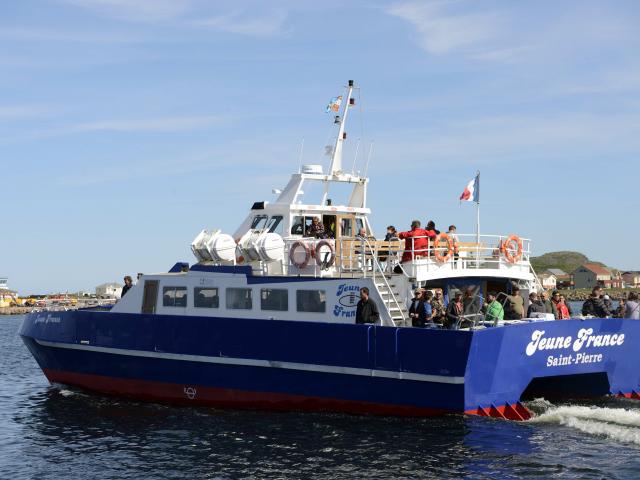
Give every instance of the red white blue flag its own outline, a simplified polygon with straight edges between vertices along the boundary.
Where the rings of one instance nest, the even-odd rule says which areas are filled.
[[[460,201],[464,201],[475,202],[479,203],[479,172],[467,185],[464,190],[460,197]]]

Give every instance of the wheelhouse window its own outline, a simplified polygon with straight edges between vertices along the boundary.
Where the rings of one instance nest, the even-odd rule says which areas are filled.
[[[257,215],[252,219],[251,229],[257,229],[259,230],[264,228],[267,221],[267,215]]]
[[[244,288],[226,288],[226,309],[241,309],[248,310],[252,309],[252,290]]]
[[[198,287],[194,289],[194,306],[197,308],[219,308],[219,297],[218,288],[208,287]]]
[[[288,311],[288,290],[284,289],[261,289],[261,310],[282,311]]]
[[[326,294],[325,290],[299,290],[296,292],[296,296],[297,312],[323,313],[326,312]]]
[[[304,217],[302,216],[294,216],[293,218],[291,230],[291,234],[298,235],[303,235],[304,231]]]
[[[187,307],[187,287],[181,287],[167,286],[163,288],[163,307]]]
[[[282,234],[284,226],[282,221],[283,217],[279,215],[276,215],[269,218],[266,225],[266,229],[271,233]]]

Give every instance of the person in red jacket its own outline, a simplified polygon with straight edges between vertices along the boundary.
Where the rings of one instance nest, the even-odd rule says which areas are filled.
[[[413,260],[414,257],[426,257],[428,254],[429,238],[435,238],[435,233],[420,228],[421,224],[419,220],[414,220],[411,224],[411,230],[399,233],[398,237],[401,239],[405,239],[405,250],[402,256],[402,262],[407,262]]]
[[[555,289],[552,294],[552,301],[556,308],[557,312],[556,319],[561,320],[566,319],[570,319],[570,313],[568,308],[559,292]]]

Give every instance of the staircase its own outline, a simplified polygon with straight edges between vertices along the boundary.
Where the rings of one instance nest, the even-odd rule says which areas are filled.
[[[405,302],[400,300],[401,296],[399,291],[394,283],[394,275],[385,275],[384,279],[380,277],[375,278],[375,284],[379,294],[383,301],[385,307],[389,313],[394,325],[397,326],[408,326],[408,310],[405,304]]]

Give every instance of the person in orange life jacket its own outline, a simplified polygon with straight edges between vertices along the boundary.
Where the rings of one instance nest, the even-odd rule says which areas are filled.
[[[551,300],[554,305],[556,309],[556,319],[570,319],[570,314],[567,306],[562,299],[559,292],[555,289],[552,293],[552,298]]]
[[[435,238],[435,234],[426,230],[421,228],[421,224],[419,220],[414,220],[411,224],[411,230],[399,233],[397,238],[405,240],[405,250],[403,253],[401,261],[404,263],[414,260],[414,256],[427,256],[429,243],[429,238]]]

